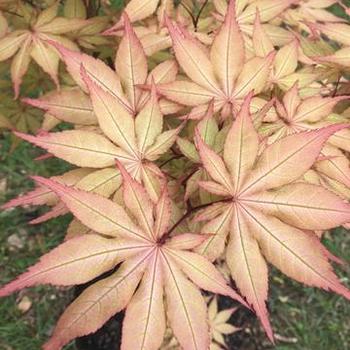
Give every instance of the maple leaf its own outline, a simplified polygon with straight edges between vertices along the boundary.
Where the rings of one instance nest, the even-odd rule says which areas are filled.
[[[157,14],[158,22],[156,26],[152,24],[148,26],[145,24],[142,26],[135,26],[134,29],[147,56],[150,56],[159,51],[171,47],[171,38],[169,37],[167,29],[163,27],[163,22],[164,14],[170,15],[174,9],[174,5],[173,1],[167,0],[162,0],[157,10]],[[121,18],[118,22],[111,27],[103,32],[103,35],[110,36],[123,36],[124,31],[123,18]],[[135,22],[135,12],[129,7],[135,7],[136,1],[129,3],[125,10],[131,22]],[[145,4],[153,12],[155,12],[155,7],[153,10],[153,6],[149,7],[152,1]],[[142,11],[142,16],[147,16],[147,12]],[[155,3],[159,2],[159,0],[152,2]]]
[[[333,54],[322,56],[313,56],[312,58],[317,62],[324,64],[334,65],[337,67],[341,66],[339,68],[346,67],[346,68],[350,67],[350,47],[345,47],[338,50]]]
[[[98,125],[98,122],[92,106],[90,98],[78,87],[72,88],[64,88],[57,91],[52,91],[35,99],[29,98],[22,98],[21,100],[27,104],[44,110],[50,115],[58,119],[58,122],[62,121],[78,125]]]
[[[281,46],[291,41],[294,37],[288,31],[274,23],[274,19],[280,17],[291,5],[295,5],[298,1],[288,0],[275,1],[271,0],[263,0],[247,1],[236,1],[235,11],[238,24],[244,36],[244,40],[249,43],[247,47],[251,46],[251,40],[254,30],[254,26],[253,24],[257,13],[259,13],[262,23],[263,29],[268,35],[274,46]],[[214,0],[213,3],[218,14],[215,17],[222,21],[227,12],[228,5],[227,4],[228,0]]]
[[[200,159],[199,155],[193,142],[186,138],[178,136],[177,139],[177,145],[184,156],[194,163],[193,171],[190,177],[186,178],[186,187],[184,199],[187,200],[192,197],[195,192],[199,191],[200,202],[203,204],[215,201],[217,199],[217,195],[222,195],[222,192],[219,191],[216,196],[209,193],[199,186],[199,181],[209,179],[207,173],[203,167],[199,167]],[[213,119],[213,101],[211,101],[205,116],[197,123],[197,128],[204,142],[219,154],[223,153],[224,144],[229,128],[229,124],[220,129],[218,123],[214,117]],[[268,112],[273,105],[273,101],[266,102],[267,101],[255,99],[255,103],[258,104],[265,102],[258,111],[252,115],[254,125],[259,126],[264,118],[275,120],[275,115]]]
[[[130,20],[131,23],[142,20],[152,15],[156,10],[160,0],[131,0],[127,5],[124,10]],[[106,31],[105,30],[105,35],[109,35],[114,32],[118,32],[119,30],[123,29],[124,23],[125,18],[123,16],[118,22]],[[162,3],[170,1],[168,0],[163,0]]]
[[[59,5],[59,0],[40,13],[32,25],[33,19],[29,17],[28,24],[28,29],[19,29],[9,33],[0,40],[0,62],[14,56],[11,66],[11,74],[14,88],[15,96],[18,97],[21,83],[23,77],[28,70],[29,64],[32,59],[50,76],[57,86],[59,86],[58,75],[59,56],[56,50],[47,44],[47,40],[52,40],[72,49],[78,50],[77,46],[71,41],[63,35],[72,31],[80,29],[88,24],[85,20],[72,18],[57,17]]]
[[[69,18],[77,18],[86,20],[86,25],[83,27],[71,32],[69,35],[70,39],[78,43],[78,45],[84,48],[88,49],[92,49],[96,50],[97,46],[104,45],[109,43],[109,41],[101,35],[102,31],[105,30],[108,25],[108,16],[99,16],[87,18],[87,10],[85,4],[83,0],[68,0],[64,2],[63,11],[64,17]]]
[[[235,312],[236,312],[237,308],[233,308],[218,310],[218,304],[217,297],[213,297],[208,304],[208,320],[209,324],[211,341],[209,350],[218,350],[227,349],[225,342],[224,336],[231,334],[240,330],[240,329],[230,324],[228,321]],[[175,350],[179,348],[179,344],[173,334],[170,328],[167,327],[163,343],[159,350]]]
[[[214,148],[216,152],[220,153],[222,151],[223,141],[226,135],[227,128],[219,132],[219,128],[215,118],[212,117],[213,113],[213,102],[211,102],[205,115],[201,121],[197,125],[199,131],[204,141],[210,146]],[[188,179],[186,182],[185,201],[199,189],[199,194],[202,203],[211,202],[215,200],[215,196],[213,196],[199,187],[199,180],[208,180],[208,175],[204,169],[198,167]],[[200,161],[199,155],[194,144],[187,139],[179,137],[177,139],[177,144],[181,152],[191,161],[198,164]]]
[[[200,255],[189,251],[203,241],[203,235],[187,234],[171,236],[170,218],[171,214],[171,202],[165,186],[157,203],[153,203],[145,190],[137,181],[133,180],[122,165],[118,163],[123,179],[123,196],[128,215],[123,207],[103,197],[65,186],[55,181],[35,176],[36,181],[57,193],[65,204],[78,220],[98,234],[89,234],[68,240],[41,258],[40,262],[33,266],[26,272],[0,289],[0,296],[4,296],[23,288],[38,284],[71,285],[84,283],[121,264],[113,274],[91,285],[68,307],[59,320],[51,339],[44,345],[44,349],[60,349],[72,339],[95,331],[117,312],[126,309],[124,321],[121,349],[158,349],[162,343],[167,319],[181,346],[187,349],[206,349],[209,345],[209,333],[205,300],[200,293],[199,288],[231,297],[245,304],[241,297],[230,288],[226,281],[210,262]],[[166,307],[163,301],[163,294],[166,299]]]
[[[2,116],[0,124],[0,128],[8,129],[13,130],[17,130],[23,132],[37,132],[40,126],[41,121],[43,113],[40,111],[30,106],[26,106],[21,103],[17,100],[13,100],[13,95],[4,94],[0,93],[1,104],[0,107],[0,113]],[[13,151],[18,145],[21,139],[15,136],[16,135],[11,135],[11,151]]]
[[[166,17],[167,26],[173,42],[173,47],[178,63],[186,74],[192,81],[180,80],[164,84],[157,84],[157,90],[167,98],[185,106],[194,107],[189,115],[189,118],[201,118],[206,111],[210,101],[214,99],[214,112],[220,111],[224,119],[231,111],[236,109],[248,92],[254,89],[256,95],[264,90],[274,56],[273,52],[264,57],[254,57],[246,61],[243,37],[235,17],[235,6],[234,1],[230,1],[225,20],[216,35],[210,49],[210,56],[202,45],[189,34],[187,30],[174,23]]]
[[[341,44],[348,46],[350,46],[350,44],[349,25],[345,23],[328,23],[326,24],[314,23],[311,26],[314,30],[318,31],[325,35],[329,38]]]
[[[49,211],[29,222],[31,224],[38,224],[48,220],[65,214],[69,212],[64,203],[60,201],[57,195],[47,187],[39,185],[34,190],[27,192],[27,193],[9,201],[0,207],[3,209],[7,209],[17,207],[24,207],[30,205],[46,205],[50,207]],[[86,182],[93,178],[93,176],[99,175],[103,182],[103,173],[96,174],[92,174],[92,169],[86,168],[77,168],[69,171],[61,175],[51,177],[51,179],[67,186],[73,186],[85,188],[87,186]],[[96,194],[101,192],[107,196],[109,193],[108,189],[104,188],[102,190],[96,186],[92,185],[92,189]],[[113,191],[113,187],[112,187],[109,191]]]
[[[231,317],[237,310],[237,308],[233,308],[225,309],[218,311],[218,301],[216,297],[214,297],[209,304],[208,309],[209,321],[211,332],[212,342],[210,346],[210,350],[219,350],[227,348],[224,337],[226,335],[232,334],[240,330],[228,322]]]
[[[71,51],[56,45],[67,65],[68,70],[80,87],[90,94],[91,103],[83,92],[76,88],[48,94],[38,99],[24,99],[25,103],[42,108],[58,119],[83,125],[99,125],[93,130],[72,130],[35,136],[15,133],[20,137],[45,149],[52,154],[80,167],[90,167],[99,169],[113,167],[115,159],[120,160],[137,180],[143,183],[155,201],[158,197],[163,175],[154,162],[171,147],[181,129],[181,125],[176,128],[163,131],[163,116],[155,87],[155,82],[172,80],[178,68],[173,60],[165,61],[154,69],[147,78],[147,64],[146,57],[134,32],[126,18],[125,23],[127,35],[121,43],[117,53],[116,66],[119,67],[120,79],[113,70],[99,60],[81,53]],[[79,188],[90,191],[98,189],[103,196],[110,196],[120,187],[121,179],[118,172],[114,169],[110,171],[98,171],[83,182]],[[151,92],[140,92],[134,84],[143,83],[147,80],[154,85]],[[123,94],[122,85],[127,93],[128,98]],[[131,50],[131,56],[127,53]]]
[[[335,22],[343,22],[344,20],[337,16],[327,9],[331,6],[337,3],[337,1],[331,0],[301,0],[295,3],[296,6],[291,7],[287,9],[283,14],[283,18],[290,26],[297,27],[300,31],[303,30],[310,33],[310,29],[306,23],[315,23],[322,22],[328,24]]]
[[[310,97],[303,100],[299,97],[298,84],[295,84],[284,96],[282,103],[277,100],[277,111],[279,118],[276,122],[267,124],[263,127],[265,133],[269,130],[270,135],[268,142],[271,143],[288,135],[301,131],[311,130],[335,124],[337,123],[328,118],[331,113],[335,105],[341,101],[348,100],[348,96],[327,97],[317,96]],[[350,133],[349,129],[344,129],[337,132],[329,138],[325,146],[320,153],[319,161],[315,163],[314,168],[318,173],[322,180],[326,175],[326,184],[328,177],[342,184],[346,187],[350,187],[350,162],[343,152],[349,150]],[[325,185],[328,188],[333,186]]]
[[[90,80],[84,72],[84,77],[89,86],[92,105],[100,127],[107,137],[91,131],[79,130],[72,130],[35,136],[27,135],[15,132],[16,135],[45,149],[56,156],[81,167],[108,168],[114,164],[114,160],[117,159],[124,163],[133,176],[144,183],[154,200],[158,197],[160,184],[159,179],[163,177],[157,166],[152,162],[169,149],[174,142],[181,126],[175,129],[162,132],[163,124],[163,118],[157,100],[155,88],[153,89],[151,98],[134,119],[112,96]],[[105,185],[110,181],[115,182],[119,175],[111,171],[103,180],[96,176],[96,181]],[[87,186],[94,188],[93,183],[86,182]]]
[[[297,71],[300,47],[299,40],[294,38],[293,40],[279,48],[274,59],[270,79],[269,77],[270,84],[276,84],[283,90],[290,88],[297,80],[299,84],[299,88],[303,88],[311,83],[314,83],[318,75],[312,72],[304,72],[302,69]],[[258,11],[257,14],[254,25],[253,38],[252,38],[255,55],[260,57],[264,57],[269,54],[269,52],[274,51],[274,47],[272,42],[260,22],[260,17]]]
[[[283,138],[259,151],[259,135],[254,128],[249,111],[249,104],[252,97],[252,92],[246,99],[227,136],[222,157],[217,154],[204,143],[198,130],[196,136],[196,142],[202,163],[213,180],[200,183],[207,191],[227,193],[220,204],[219,215],[216,207],[209,207],[200,213],[200,220],[205,220],[206,215],[214,226],[226,222],[226,232],[208,238],[199,248],[201,254],[219,257],[222,252],[226,236],[229,231],[229,241],[226,251],[226,261],[239,290],[254,308],[271,340],[273,338],[272,330],[268,320],[265,302],[267,298],[268,286],[268,274],[266,260],[290,277],[300,282],[333,291],[350,299],[350,293],[338,280],[331,268],[325,249],[312,231],[329,229],[350,221],[350,205],[325,188],[296,181],[310,169],[318,157],[324,144],[331,135],[347,126],[338,124],[315,130],[296,133]]]
[[[156,67],[148,74],[147,63],[147,58],[143,48],[125,12],[124,15],[124,23],[125,33],[116,53],[115,64],[115,71],[109,67],[102,61],[91,56],[70,50],[54,42],[50,42],[60,53],[68,71],[78,86],[85,92],[90,92],[86,83],[85,83],[81,74],[81,65],[83,65],[87,75],[92,81],[114,97],[126,111],[134,116],[145,106],[150,97],[150,92],[141,91],[137,85],[151,84],[153,79],[155,83],[169,82],[174,80],[177,73],[177,66],[173,60],[164,61]],[[175,113],[180,108],[173,103],[160,99],[161,110],[165,114]]]
[[[214,19],[222,22],[227,11],[227,4],[226,0],[218,1],[214,1],[213,4],[217,12],[211,17],[204,17],[202,10],[207,7],[205,3],[201,4],[199,11],[200,18],[195,16],[196,6],[192,3],[182,3],[174,12],[174,4],[169,0],[164,0],[158,8],[157,15],[159,24],[156,28],[154,24],[141,26],[135,29],[145,51],[149,56],[159,51],[171,47],[171,40],[167,28],[163,27],[164,15],[175,18],[184,27],[195,37],[205,45],[211,44],[213,35],[207,34],[217,30]],[[278,3],[270,0],[264,1],[259,0],[247,5],[247,2],[237,2],[235,8],[238,23],[242,32],[248,51],[251,44],[251,37],[253,32],[252,19],[254,19],[256,9],[261,10],[264,22],[270,21],[293,2],[289,0],[285,0]],[[271,38],[275,46],[283,45],[292,40],[293,36],[288,31],[281,27],[270,23],[264,23],[263,26]],[[122,35],[122,20],[104,32],[105,35]]]

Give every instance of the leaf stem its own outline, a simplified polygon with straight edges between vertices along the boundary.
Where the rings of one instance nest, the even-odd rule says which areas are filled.
[[[178,220],[162,237],[160,241],[160,243],[164,243],[169,237],[170,235],[181,223],[195,212],[199,210],[207,207],[214,204],[218,203],[222,203],[231,201],[232,199],[231,197],[223,199],[204,204],[194,207],[189,208],[182,217],[178,219]]]

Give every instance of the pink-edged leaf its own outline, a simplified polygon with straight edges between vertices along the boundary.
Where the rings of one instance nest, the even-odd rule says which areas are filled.
[[[247,306],[246,302],[229,286],[224,278],[210,261],[204,257],[196,253],[173,249],[166,249],[166,255],[172,258],[186,275],[198,286],[202,289],[215,293],[228,296],[238,301],[244,305]]]
[[[209,345],[209,329],[207,319],[207,310],[205,302],[198,288],[189,281],[175,264],[163,255],[164,272],[167,307],[167,312],[168,320],[176,338],[184,349],[191,350],[208,349]],[[195,304],[192,300],[196,300]]]
[[[165,314],[163,296],[163,281],[161,265],[159,261],[161,258],[158,250],[150,259],[147,269],[138,288],[136,293],[131,300],[127,307],[123,324],[123,328],[121,350],[135,349],[157,350],[162,344],[166,326]]]
[[[229,170],[235,187],[235,192],[239,189],[241,185],[247,177],[251,170],[258,154],[259,142],[259,137],[255,129],[249,112],[252,93],[250,93],[246,98],[233,124],[228,133],[225,143],[223,156],[225,163]]]
[[[269,189],[290,183],[302,176],[313,164],[319,155],[323,145],[330,136],[336,132],[348,126],[343,124],[339,124],[323,128],[318,130],[302,132],[288,136],[267,147],[264,151],[259,159],[255,168],[250,175],[244,186],[244,192],[249,191],[257,191],[263,189]]]
[[[168,248],[174,249],[177,250],[190,250],[195,248],[199,246],[207,237],[207,235],[200,234],[184,233],[179,235],[174,236],[168,240],[166,244]]]
[[[255,16],[256,12],[258,11],[263,22],[267,22],[280,14],[292,4],[297,0],[281,0],[277,1],[267,0],[261,0],[257,1],[252,1],[238,18],[239,23],[253,23]]]
[[[29,224],[34,225],[50,220],[50,219],[58,217],[68,213],[69,212],[64,203],[61,202],[57,204],[54,207],[44,214],[30,221],[29,220]]]
[[[136,133],[139,152],[144,155],[146,148],[152,145],[155,141],[157,137],[161,134],[163,127],[163,117],[158,103],[158,99],[156,89],[154,82],[152,84],[151,97],[146,104],[137,115],[135,119],[135,129]]]
[[[135,111],[137,107],[141,93],[141,91],[137,89],[136,85],[145,83],[147,76],[147,59],[144,50],[131,25],[128,15],[124,12],[123,16],[124,24],[124,35],[117,52],[115,63],[116,69],[120,77],[133,110]]]
[[[230,175],[227,170],[223,161],[221,157],[218,155],[204,143],[200,135],[198,129],[197,131],[195,141],[202,161],[205,168],[213,179],[222,185],[229,193],[233,193],[233,186]]]
[[[19,206],[34,205],[52,205],[56,204],[58,199],[56,195],[53,191],[49,189],[44,186],[40,186],[35,189],[8,202],[4,204],[1,208],[6,209]],[[67,172],[61,175],[50,178],[58,182],[65,184],[69,186],[74,185],[82,179],[91,173],[91,169],[87,168],[78,168]]]
[[[257,10],[254,23],[253,36],[252,41],[253,39],[253,44],[254,50],[256,55],[260,57],[264,57],[268,55],[270,52],[274,50],[274,46],[261,23],[260,16],[259,12]]]
[[[242,68],[240,74],[237,79],[233,93],[233,97],[237,99],[241,99],[246,97],[250,91],[254,90],[254,94],[258,94],[263,91],[266,87],[266,83],[270,74],[272,63],[275,56],[275,52],[273,51],[263,58],[259,57],[254,57],[247,61]]]
[[[132,113],[132,109],[129,103],[123,93],[120,80],[116,73],[102,61],[91,56],[85,54],[70,50],[59,44],[53,41],[48,42],[57,49],[66,65],[68,71],[76,83],[86,92],[88,91],[81,75],[81,65],[83,65],[90,79],[114,96],[125,109]]]
[[[166,185],[164,187],[157,203],[154,210],[155,219],[154,228],[154,232],[155,238],[159,238],[162,237],[169,227],[172,213],[172,206]]]
[[[56,198],[56,197],[51,190],[48,189],[43,187],[38,187],[32,191],[11,200],[0,207],[3,209],[7,209],[19,206],[34,205],[39,205],[50,204],[57,199]]]
[[[169,32],[173,42],[173,46],[177,60],[184,71],[194,82],[213,93],[220,94],[220,88],[216,80],[213,67],[206,52],[203,49],[189,33],[185,29],[181,28],[166,17],[166,21]],[[197,63],[201,61],[201,65]]]
[[[139,283],[149,257],[149,252],[139,254],[129,259],[120,266],[117,271],[110,276],[101,280],[84,290],[76,300],[71,304],[67,308],[59,320],[54,330],[52,337],[43,347],[44,350],[60,350],[66,344],[77,337],[89,334],[97,330],[115,314],[126,307],[134,293]]]
[[[46,94],[36,99],[26,98],[22,99],[22,101],[32,106],[43,109],[60,120],[76,124],[87,125],[96,125],[97,121],[90,101],[87,95],[77,88],[73,88],[71,89],[64,89]]]
[[[316,122],[321,120],[329,115],[332,111],[334,107],[338,102],[349,99],[349,96],[326,97],[316,96],[314,97],[310,97],[304,100],[299,106],[294,117],[294,121],[299,121]]]
[[[339,226],[350,221],[350,205],[334,194],[323,187],[305,183],[297,183],[293,184],[289,184],[276,191],[270,192],[264,192],[256,196],[250,197],[250,202],[258,204],[261,209],[265,209],[270,213],[276,216],[285,222],[293,226],[308,230],[321,230],[328,229]]]
[[[76,165],[83,167],[88,167],[101,168],[113,165],[116,159],[123,161],[133,161],[133,159],[130,155],[114,145],[108,139],[103,136],[90,131],[78,130],[69,130],[61,132],[49,133],[43,135],[33,136],[17,132],[14,132],[16,136],[45,149],[56,156]]]
[[[51,180],[39,177],[33,177],[37,182],[52,189],[61,199],[77,218],[84,224],[93,230],[100,233],[128,238],[139,238],[144,241],[148,239],[140,228],[135,225],[128,216],[123,208],[110,200],[95,194],[67,187]]]
[[[201,188],[210,193],[221,196],[230,196],[230,192],[223,186],[213,181],[199,181],[198,184]]]
[[[126,241],[104,238],[94,234],[91,234],[66,241],[56,248],[42,257],[40,261],[31,267],[16,279],[0,289],[0,296],[5,296],[23,288],[39,284],[67,285],[82,284],[98,276],[114,267],[119,262],[145,248],[140,242]]]
[[[91,98],[94,111],[96,115],[101,128],[106,135],[120,147],[131,155],[137,158],[137,148],[135,134],[133,117],[128,112],[113,95],[106,91],[100,86],[92,81],[89,77],[84,66],[82,66],[81,73],[90,93]]]
[[[217,95],[195,83],[181,80],[168,83],[162,84],[157,85],[157,91],[167,98],[180,104],[193,107],[204,104],[208,103]]]
[[[261,321],[270,340],[273,340],[273,334],[268,317],[267,309],[265,304],[268,294],[268,272],[267,265],[260,251],[258,244],[250,232],[247,220],[242,214],[241,210],[237,207],[235,207],[231,225],[231,232],[229,242],[227,249],[226,260],[232,276],[238,288],[241,293],[253,307]]]
[[[292,73],[296,70],[298,62],[298,50],[299,44],[297,40],[293,40],[291,43],[281,48],[277,53],[275,57],[274,64],[274,70],[273,79],[277,80],[286,76]]]
[[[150,239],[154,238],[153,227],[154,223],[153,212],[153,204],[149,196],[146,191],[141,184],[132,178],[121,163],[117,161],[117,165],[121,173],[123,180],[123,193],[124,203],[131,213],[136,219],[141,228],[144,230],[148,238]]]
[[[288,276],[300,282],[313,286],[333,291],[349,299],[350,299],[350,293],[347,288],[342,285],[332,270],[331,266],[322,252],[323,250],[321,244],[302,231],[286,224],[279,220],[270,216],[268,217],[254,210],[245,210],[250,222],[249,225],[252,233],[258,240],[259,244],[266,259]]]
[[[225,207],[219,207],[219,213],[214,218],[210,219],[211,212],[207,216],[207,220],[211,220],[202,227],[201,232],[208,235],[208,238],[195,250],[207,258],[211,261],[218,259],[224,251],[225,247],[226,238],[229,232],[231,219],[233,212],[232,213],[233,208],[232,205],[227,205],[225,202]],[[217,208],[213,208],[215,215],[217,212]],[[203,218],[204,220],[206,212],[204,213]]]
[[[239,73],[244,62],[245,52],[243,38],[235,17],[235,0],[230,0],[224,22],[215,37],[211,47],[210,56],[214,71],[219,81],[226,96],[230,96],[233,91],[234,83]]]
[[[177,128],[169,130],[166,131],[160,134],[156,139],[153,145],[149,146],[146,150],[145,154],[145,158],[151,161],[155,161],[157,159],[163,154],[169,150],[170,148],[175,142],[178,135],[182,129],[184,125],[185,124],[180,124]]]

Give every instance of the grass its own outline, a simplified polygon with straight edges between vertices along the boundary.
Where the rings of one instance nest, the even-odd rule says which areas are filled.
[[[64,306],[68,302],[69,294],[49,287],[35,287],[3,299],[0,304],[0,350],[38,350],[51,333],[54,323]],[[23,271],[30,265],[36,262],[39,257],[57,245],[62,239],[66,227],[69,221],[69,217],[63,217],[38,226],[30,226],[27,222],[41,213],[44,209],[29,208],[0,211],[0,279],[3,283],[13,278]],[[2,203],[33,188],[33,182],[29,179],[30,175],[38,174],[44,176],[63,172],[68,169],[68,165],[56,159],[51,159],[44,162],[39,162],[32,160],[42,152],[23,142],[10,155],[10,138],[8,134],[1,140],[0,157],[0,181],[6,184],[6,188],[0,194],[0,202]],[[33,303],[31,309],[23,315],[17,308],[17,303],[25,294]],[[15,233],[23,242],[23,248],[11,250],[7,239]]]
[[[317,289],[304,287],[299,284],[281,276],[275,271],[272,276],[272,286],[270,296],[270,305],[273,322],[276,333],[288,338],[294,338],[298,341],[294,344],[279,344],[275,349],[282,350],[292,349],[305,350],[312,350],[316,349],[323,350],[337,350],[350,349],[350,305],[348,301],[340,296]],[[349,233],[344,229],[339,228],[333,231],[332,235],[327,235],[324,239],[324,243],[332,252],[346,261],[350,261],[350,240]],[[349,266],[344,266],[335,268],[337,273],[343,283],[349,286]]]
[[[270,275],[271,285],[269,304],[274,331],[285,340],[277,342],[276,350],[330,350],[350,349],[350,305],[342,297],[319,290],[305,287],[284,277],[274,269]],[[71,297],[67,290],[50,287],[35,287],[20,292],[16,295],[3,299],[0,305],[0,350],[37,350],[47,340],[58,317]],[[42,213],[45,209],[29,208],[21,208],[0,212],[0,281],[5,282],[15,277],[36,261],[40,256],[54,247],[61,241],[70,218],[69,216],[58,218],[38,226],[28,225],[28,221]],[[7,180],[6,191],[0,193],[0,199],[2,203],[32,188],[34,183],[28,177],[35,174],[47,176],[61,173],[70,168],[65,162],[55,159],[50,159],[40,162],[32,160],[43,152],[23,141],[13,153],[9,155],[10,139],[8,134],[1,142],[0,155],[0,181]],[[324,243],[332,252],[345,260],[350,261],[350,237],[346,230],[336,229],[332,235],[326,235]],[[266,349],[271,348],[262,332],[258,331],[254,347],[244,347],[244,350],[253,349]],[[13,234],[17,234],[23,239],[24,245],[22,249],[11,250],[7,240]],[[19,312],[17,305],[24,295],[29,297],[33,304],[27,313]],[[336,268],[343,282],[348,284],[349,266]],[[65,349],[74,350],[74,344]]]

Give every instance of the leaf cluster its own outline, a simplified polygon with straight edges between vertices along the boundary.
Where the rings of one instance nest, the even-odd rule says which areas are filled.
[[[0,297],[37,284],[72,286],[96,280],[65,310],[44,349],[60,349],[76,338],[96,331],[116,313],[125,310],[121,348],[147,350],[180,348],[197,350],[225,348],[225,335],[237,331],[228,321],[235,310],[218,311],[215,298],[208,304],[201,291],[228,296],[256,313],[270,341],[275,342],[268,314],[269,263],[296,281],[350,298],[350,293],[333,271],[331,263],[344,264],[321,243],[325,231],[340,226],[349,227],[350,215],[349,44],[349,23],[328,10],[333,5],[346,8],[342,2],[330,0],[218,0],[208,1],[132,0],[123,8],[117,1],[86,2],[82,0],[48,1],[40,5],[19,1],[0,1],[0,60],[10,65],[15,101],[1,95],[0,126],[11,130],[13,135],[45,150],[41,158],[57,157],[71,164],[71,170],[46,178],[35,175],[36,188],[3,205],[2,209],[45,204],[50,210],[30,223],[37,224],[70,212],[74,215],[63,242],[17,278],[0,288]],[[41,71],[49,76],[54,84],[38,85]],[[113,271],[108,277],[98,278],[108,271]],[[7,95],[9,88],[5,81],[3,89]],[[59,131],[62,123],[70,128]]]

